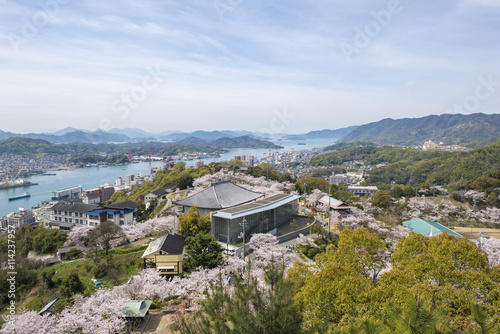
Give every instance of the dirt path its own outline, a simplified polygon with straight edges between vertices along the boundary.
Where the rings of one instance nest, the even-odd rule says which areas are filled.
[[[459,227],[454,227],[453,230],[454,231],[469,239],[478,239],[480,231],[482,234],[482,236],[488,236],[496,238],[496,239],[500,240],[500,229],[484,228]]]

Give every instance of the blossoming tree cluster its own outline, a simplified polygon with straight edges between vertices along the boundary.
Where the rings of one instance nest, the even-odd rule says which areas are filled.
[[[141,223],[137,223],[129,226],[123,226],[122,228],[126,238],[130,241],[134,241],[146,237],[164,233],[173,230],[175,217],[171,216],[166,216],[168,217],[154,218]],[[89,241],[89,237],[92,227],[82,226],[75,226],[69,234],[65,246],[83,245]],[[113,245],[117,246],[121,243],[125,242],[127,240],[120,240],[120,243]]]
[[[204,292],[222,277],[222,284],[229,287],[231,275],[241,275],[241,277],[249,273],[258,280],[264,282],[264,267],[272,263],[287,266],[286,251],[278,245],[276,237],[269,234],[255,234],[251,239],[249,244],[255,254],[255,260],[247,263],[238,258],[232,258],[219,267],[212,269],[200,269],[183,278],[175,277],[169,280],[164,279],[156,270],[143,270],[137,275],[131,277],[128,282],[110,289],[102,288],[92,295],[87,297],[76,295],[72,306],[68,307],[54,317],[40,316],[35,312],[31,311],[18,315],[15,326],[8,323],[0,330],[1,334],[22,334],[45,333],[49,334],[76,333],[106,333],[123,331],[126,326],[124,308],[126,301],[143,299],[152,300],[157,299],[161,301],[173,297],[187,297],[195,302],[193,308],[197,308],[196,301],[204,298]]]

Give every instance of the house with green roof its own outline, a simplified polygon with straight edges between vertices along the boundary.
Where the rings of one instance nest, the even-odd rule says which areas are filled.
[[[148,314],[150,306],[151,306],[152,302],[151,300],[131,300],[126,303],[124,310],[124,314],[125,314],[127,318],[143,318]]]
[[[413,232],[421,234],[425,236],[431,237],[436,236],[444,232],[452,235],[458,238],[462,238],[461,235],[446,227],[438,223],[423,219],[417,218],[401,223],[405,226],[411,229]]]

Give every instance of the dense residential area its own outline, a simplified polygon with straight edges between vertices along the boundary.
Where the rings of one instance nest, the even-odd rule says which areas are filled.
[[[318,149],[301,164],[308,169],[302,173],[285,172],[282,167],[293,152],[270,155],[251,165],[240,155],[229,161],[189,166],[181,161],[156,168],[143,180],[133,175],[93,189],[73,187],[53,192],[50,200],[35,217],[30,210],[9,216],[3,223],[2,249],[11,249],[9,240],[15,239],[15,254],[2,252],[1,290],[13,293],[15,304],[11,304],[8,292],[0,295],[4,313],[1,333],[28,333],[30,327],[49,333],[139,332],[154,333],[268,332],[272,333],[405,332],[409,326],[417,333],[492,333],[499,330],[498,301],[500,257],[500,146],[495,144],[465,151],[452,152],[385,146],[355,141]],[[12,267],[16,269],[14,290],[8,280]],[[15,323],[8,320],[15,313]]]

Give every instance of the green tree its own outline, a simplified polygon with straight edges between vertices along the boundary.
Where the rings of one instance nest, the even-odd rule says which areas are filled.
[[[481,176],[469,183],[469,188],[472,189],[480,191],[485,191],[489,189],[496,188],[500,187],[500,181],[499,179],[486,176]]]
[[[327,247],[327,251],[318,258],[318,261],[325,263],[333,262],[341,264],[352,268],[362,276],[376,281],[381,270],[385,268],[385,264],[383,254],[387,249],[385,243],[377,234],[370,231],[366,228],[359,228],[355,230],[345,229],[341,232],[336,249],[333,245]]]
[[[313,328],[323,324],[328,325],[332,323],[337,324],[346,325],[351,317],[358,316],[363,316],[369,304],[373,287],[371,280],[365,278],[352,268],[338,263],[330,262],[320,268],[322,269],[315,273],[311,273],[302,278],[304,282],[295,297],[296,305],[303,311],[304,323],[305,328]],[[299,273],[295,272],[294,277],[302,277]]]
[[[73,296],[74,294],[83,293],[85,289],[85,287],[81,281],[78,274],[76,273],[71,273],[67,278],[63,280],[60,288],[60,292],[65,298],[69,298]]]
[[[423,298],[417,294],[411,294],[404,302],[397,305],[390,305],[386,310],[386,315],[384,320],[386,327],[390,329],[392,333],[406,333],[411,334],[416,333],[429,334],[452,333],[451,325],[449,319],[443,309],[437,307],[428,300]]]
[[[388,208],[392,203],[392,198],[390,192],[386,190],[380,190],[375,193],[375,194],[372,201],[372,204],[378,207],[383,208]]]
[[[67,238],[67,232],[59,230],[46,229],[42,227],[38,227],[33,229],[33,250],[38,254],[52,254],[56,252],[57,248],[61,247]]]
[[[54,283],[53,278],[55,274],[55,270],[54,269],[50,269],[48,270],[44,270],[41,274],[43,280],[47,287],[48,288],[50,289],[54,287],[55,285],[55,281]]]
[[[74,259],[78,258],[82,255],[82,251],[76,248],[71,248],[66,254],[66,258],[69,259]]]
[[[217,267],[222,261],[222,254],[223,248],[212,235],[205,233],[198,233],[194,236],[188,237],[186,239],[186,257],[183,262],[183,267],[185,271],[190,272],[195,270],[199,267],[210,269]]]
[[[188,211],[188,212],[178,218],[179,226],[178,233],[183,236],[186,237],[195,235],[199,233],[205,233],[207,234],[211,232],[210,217],[208,214],[203,216],[200,215],[196,206],[191,206]]]
[[[190,174],[186,172],[182,172],[180,175],[179,182],[178,180],[177,187],[181,190],[187,189],[187,188],[192,186],[193,184],[194,179],[193,178]]]
[[[474,243],[463,238],[457,238],[446,233],[430,238],[412,232],[408,237],[400,239],[391,258],[393,269],[380,277],[379,287],[384,299],[389,300],[395,300],[406,297],[409,290],[418,290],[420,296],[428,300],[453,316],[453,322],[463,324],[471,318],[471,306],[480,299],[488,309],[492,310],[496,308],[493,295],[497,294],[495,290],[496,283],[494,277],[490,272],[488,260],[486,253],[478,248]]]
[[[224,287],[220,278],[218,283],[214,284],[207,295],[207,299],[202,303],[201,310],[194,314],[190,319],[182,321],[182,330],[186,333],[235,333],[296,334],[308,332],[302,328],[302,315],[300,310],[293,302],[293,294],[292,283],[284,278],[284,269],[273,264],[265,268],[264,275],[265,288],[262,288],[258,279],[252,276],[246,281],[236,276],[232,277],[233,290]]]
[[[180,161],[176,163],[175,162],[174,169],[175,173],[179,173],[185,170],[186,168],[186,163],[181,161]]]
[[[306,177],[304,178],[298,179],[295,184],[295,188],[299,193],[303,194],[305,193],[310,194],[314,189],[318,189],[326,193],[330,193],[330,182],[327,181],[322,178],[316,177]],[[334,189],[333,185],[332,184],[332,189]]]

